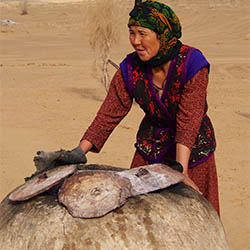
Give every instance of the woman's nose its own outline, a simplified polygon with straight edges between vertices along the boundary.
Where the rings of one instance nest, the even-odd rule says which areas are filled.
[[[133,40],[133,44],[136,45],[140,45],[141,43],[141,37],[137,35],[135,35]]]

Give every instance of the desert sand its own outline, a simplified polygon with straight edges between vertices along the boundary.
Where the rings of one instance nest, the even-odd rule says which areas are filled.
[[[105,89],[98,78],[100,73],[94,70],[93,65],[96,55],[89,44],[90,31],[86,24],[87,13],[86,6],[90,0],[76,1],[29,1],[26,7],[28,14],[21,15],[23,4],[19,2],[7,0],[0,2],[0,20],[13,20],[16,24],[1,22],[0,41],[1,104],[0,119],[1,123],[0,136],[1,145],[0,180],[0,201],[15,187],[24,182],[24,177],[31,175],[35,170],[32,158],[38,150],[53,151],[61,148],[71,149],[78,145],[79,140],[91,122],[106,95]],[[250,77],[249,72],[250,62],[249,47],[250,43],[249,8],[249,0],[209,0],[205,1],[191,0],[172,0],[167,2],[175,11],[181,20],[183,28],[182,41],[186,44],[199,48],[211,63],[211,68],[208,92],[209,114],[214,124],[217,141],[216,157],[219,180],[221,212],[221,218],[232,250],[240,250],[250,249],[249,239],[250,235],[249,171],[250,145],[250,104],[249,91]],[[131,112],[114,131],[99,154],[88,153],[88,163],[99,163],[128,168],[134,152],[133,146],[137,129],[143,114],[134,104]],[[132,50],[128,42],[127,21],[128,13],[134,4],[132,0],[122,1],[123,13],[114,16],[113,24],[121,21],[119,39],[111,46],[110,55],[117,64]],[[114,74],[114,69],[110,66],[110,72]]]

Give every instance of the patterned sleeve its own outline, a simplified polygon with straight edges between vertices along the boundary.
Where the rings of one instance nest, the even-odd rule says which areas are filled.
[[[208,68],[204,67],[197,72],[185,85],[182,94],[178,112],[176,118],[177,122],[176,127],[176,134],[175,141],[186,146],[191,150],[195,142],[201,123],[204,112],[206,97],[206,93],[208,82]]]
[[[92,152],[99,152],[108,138],[111,133],[114,129],[119,123],[127,114],[131,108],[132,104],[132,100],[128,93],[126,89],[124,80],[120,68],[114,76],[111,82],[109,90],[107,95],[95,118],[92,123],[87,130],[81,140],[85,139],[93,144]]]

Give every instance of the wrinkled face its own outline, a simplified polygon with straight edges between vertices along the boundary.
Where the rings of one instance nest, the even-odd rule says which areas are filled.
[[[130,27],[129,28],[129,39],[131,44],[134,48],[139,57],[142,61],[147,61],[157,55],[160,47],[160,41],[158,37],[157,33],[147,28],[139,26],[132,26]]]

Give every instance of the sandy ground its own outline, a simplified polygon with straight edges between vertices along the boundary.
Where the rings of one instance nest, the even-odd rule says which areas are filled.
[[[53,151],[61,148],[70,149],[76,146],[83,133],[94,117],[106,94],[103,86],[97,79],[93,69],[94,54],[88,43],[88,27],[86,27],[86,5],[88,1],[79,2],[75,1],[59,3],[42,1],[28,2],[28,15],[20,15],[22,7],[21,2],[0,1],[0,20],[9,19],[19,23],[15,24],[1,23],[0,41],[1,103],[1,131],[0,196],[1,201],[13,188],[23,183],[25,177],[34,172],[33,157],[37,150]],[[249,17],[249,1],[239,0],[213,0],[207,1],[189,0],[167,1],[175,10],[183,25],[183,42],[201,49],[211,64],[210,82],[208,92],[209,114],[213,121],[217,138],[216,156],[220,189],[221,217],[231,248],[237,250],[250,249],[249,206],[250,108],[249,97],[249,46],[250,42]],[[100,154],[88,154],[88,163],[101,163],[128,168],[134,151],[133,145],[139,122],[143,114],[135,104],[130,113],[115,130]],[[128,33],[126,28],[127,14],[132,5],[132,0],[123,1],[125,15],[117,17],[125,22],[121,29],[120,41],[111,48],[111,58],[118,64],[131,49],[127,37]]]

